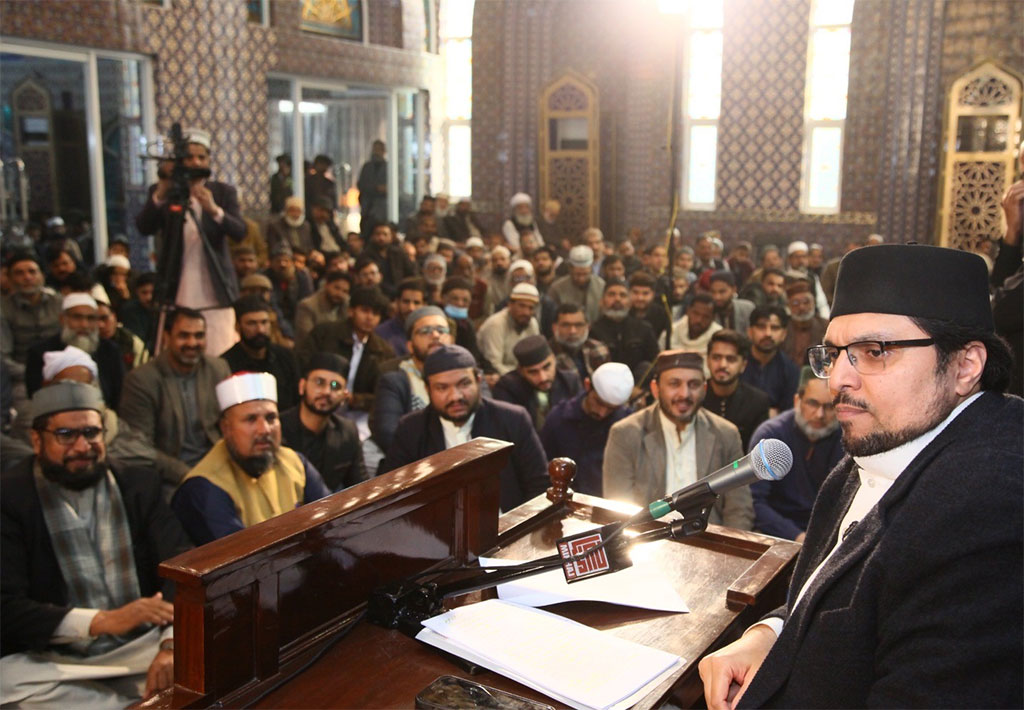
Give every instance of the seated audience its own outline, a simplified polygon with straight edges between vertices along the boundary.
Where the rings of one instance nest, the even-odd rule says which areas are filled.
[[[589,328],[582,307],[577,304],[567,303],[558,307],[550,343],[559,369],[576,371],[581,381],[589,378],[598,367],[612,359],[607,345],[589,336]]]
[[[780,306],[785,306],[785,274],[780,268],[767,268],[753,274],[740,292],[740,297],[754,303],[756,308],[771,305]]]
[[[316,353],[312,358],[298,384],[299,404],[281,413],[281,427],[282,443],[305,456],[321,475],[328,489],[338,491],[368,479],[369,475],[364,469],[362,449],[359,434],[355,424],[339,415],[338,410],[344,403],[347,396],[346,379],[350,364],[340,356],[328,353]]]
[[[714,304],[712,297],[703,293],[696,293],[686,308],[684,317],[672,325],[671,344],[672,348],[699,354],[703,358],[707,351],[707,346],[712,336],[723,327],[713,320]]]
[[[299,302],[294,321],[295,340],[302,340],[318,323],[339,321],[347,318],[348,303],[353,281],[351,275],[330,269],[323,278],[323,282],[317,291]]]
[[[201,312],[179,307],[166,315],[164,326],[164,348],[156,358],[129,373],[125,379],[123,396],[118,410],[120,417],[142,432],[158,451],[161,468],[172,473],[170,477],[179,482],[192,466],[200,460],[221,437],[217,424],[221,412],[213,392],[216,384],[230,375],[229,366],[220,358],[206,355],[206,322]]]
[[[700,354],[677,350],[661,352],[656,362],[650,387],[655,403],[625,418],[611,427],[604,455],[603,470],[603,495],[607,498],[645,505],[694,483],[743,455],[739,433],[734,425],[702,407],[706,384],[704,358]],[[719,496],[711,511],[710,522],[746,530],[752,529],[754,517],[749,487],[744,486],[725,492]]]
[[[509,297],[508,305],[485,320],[476,335],[481,355],[494,369],[498,375],[502,375],[518,367],[513,352],[514,345],[526,337],[539,334],[540,330],[538,322],[534,316],[540,297],[536,287],[528,283],[519,283],[513,289]]]
[[[656,288],[657,283],[655,278],[645,271],[635,270],[629,278],[630,312],[632,316],[644,321],[650,325],[658,342],[662,341],[663,335],[667,330],[670,324],[668,312]]]
[[[290,328],[293,327],[296,310],[299,302],[312,294],[314,290],[311,278],[305,270],[296,266],[292,250],[289,245],[281,243],[271,253],[270,265],[263,274],[271,281],[272,293],[272,301],[278,308]]]
[[[61,350],[67,345],[73,345],[88,353],[97,363],[101,390],[105,401],[115,408],[120,401],[125,370],[120,349],[114,342],[99,337],[98,304],[90,294],[74,292],[65,296],[62,301],[62,309],[59,318],[61,329],[59,333],[35,343],[28,349],[25,372],[25,383],[28,394],[32,395],[42,384],[43,353]]]
[[[429,407],[404,415],[399,425],[403,435],[394,437],[380,469],[383,473],[479,437],[484,436],[515,443],[508,462],[500,473],[500,508],[505,512],[545,491],[548,485],[547,462],[537,434],[524,408],[480,396],[481,375],[472,356],[467,350],[456,345],[443,345],[426,357],[423,371],[430,400]]]
[[[583,391],[553,407],[540,432],[540,437],[549,460],[559,457],[568,457],[576,463],[576,472],[571,488],[577,492],[598,496],[603,494],[602,478],[604,452],[611,426],[631,413],[628,403],[634,386],[633,374],[624,363],[609,362],[600,366],[583,383]]]
[[[736,281],[733,272],[728,270],[720,270],[712,273],[710,277],[710,291],[714,305],[714,321],[724,328],[741,332],[745,332],[749,325],[749,316],[754,307],[753,302],[736,297]]]
[[[321,250],[320,245],[322,240],[319,231],[315,236],[310,224],[306,219],[305,210],[302,198],[297,196],[291,196],[284,200],[284,209],[282,214],[271,217],[267,224],[267,235],[266,240],[268,251],[272,254],[280,244],[287,244],[293,252],[300,252],[308,254],[315,250]],[[335,251],[339,248],[337,243],[334,243]]]
[[[269,304],[256,297],[245,297],[235,302],[235,326],[240,338],[239,342],[220,355],[228,365],[232,373],[249,372],[268,372],[274,376],[278,386],[278,403],[283,410],[294,406],[298,400],[299,368],[292,350],[271,342],[271,322],[272,310]]]
[[[156,338],[159,319],[159,309],[154,294],[157,279],[157,275],[154,271],[137,275],[132,286],[132,298],[121,305],[120,309],[117,313],[119,320],[124,327],[142,339],[145,346],[151,353],[155,352]]]
[[[764,439],[774,438],[782,441],[792,450],[793,466],[785,477],[778,481],[757,481],[750,486],[756,521],[755,530],[802,543],[816,495],[823,481],[844,456],[839,424],[827,380],[816,378],[810,367],[802,367],[799,388],[795,396],[793,408],[761,424],[750,439],[750,449]]]
[[[41,389],[32,397],[32,443],[34,455],[3,476],[0,491],[2,505],[0,563],[3,623],[0,635],[2,701],[22,707],[125,707],[173,684],[173,583],[158,576],[157,564],[187,550],[190,545],[179,523],[161,498],[160,478],[149,469],[128,467],[107,459],[102,416],[105,406],[97,388],[74,382],[61,382]]]
[[[516,369],[503,375],[493,387],[493,398],[522,406],[528,411],[535,427],[539,432],[550,410],[563,401],[576,395],[581,390],[581,384],[575,368],[563,370],[556,368],[556,360],[548,342],[542,335],[534,335],[519,341],[513,348],[513,354],[518,364]]]
[[[373,410],[370,419],[370,428],[374,440],[383,452],[389,450],[400,419],[410,412],[420,410],[428,404],[429,399],[423,374],[423,365],[429,354],[443,345],[453,344],[453,337],[450,326],[450,320],[437,306],[423,306],[407,316],[406,325],[408,356],[400,360],[393,369],[382,374],[377,385]]]
[[[244,244],[235,246],[231,250],[232,263],[237,279],[240,284],[245,278],[252,274],[259,272],[259,261],[254,247]]]
[[[422,278],[416,277],[409,277],[398,284],[394,316],[383,322],[375,329],[376,334],[383,338],[390,345],[397,356],[403,357],[408,354],[405,321],[411,313],[424,305],[427,288],[426,282]]]
[[[707,391],[703,406],[734,424],[739,430],[743,447],[747,449],[750,438],[756,428],[769,417],[770,399],[766,393],[740,380],[750,354],[750,341],[745,335],[729,329],[722,329],[713,334],[708,344],[707,363],[710,374]]]
[[[779,349],[785,337],[789,316],[783,308],[778,306],[757,307],[751,314],[748,336],[752,344],[751,355],[741,377],[743,381],[765,392],[769,396],[771,403],[770,416],[774,416],[780,412],[790,408],[797,389],[799,377],[799,367]]]
[[[19,251],[5,261],[10,281],[13,288],[11,292],[3,296],[0,305],[0,349],[5,367],[13,378],[22,379],[29,346],[41,339],[45,341],[61,333],[62,297],[45,285],[42,270],[31,251]]]
[[[126,373],[131,370],[149,361],[150,354],[142,339],[127,329],[118,321],[116,313],[109,304],[101,301],[97,302],[98,330],[101,339],[108,340],[116,344],[120,353],[122,362]]]
[[[604,280],[592,272],[595,255],[589,246],[579,245],[570,250],[568,259],[569,273],[555,280],[548,289],[548,296],[558,305],[565,303],[576,303],[583,307],[589,323],[595,323],[600,316],[601,303],[604,289]]]
[[[272,312],[271,338],[274,343],[287,347],[291,347],[295,344],[293,338],[294,332],[292,323],[287,320],[274,300],[273,295],[273,286],[269,278],[260,273],[252,273],[240,281],[240,297],[256,297],[270,305]]]
[[[509,205],[512,214],[502,223],[501,233],[512,252],[520,252],[520,229],[526,228],[532,230],[540,245],[546,241],[540,231],[533,214],[532,203],[532,198],[525,193],[520,192],[515,194],[510,200]]]
[[[198,546],[267,520],[304,504],[320,499],[330,493],[319,473],[302,454],[281,445],[281,426],[277,406],[277,387],[273,376],[267,373],[234,374],[216,385],[216,395],[221,411],[220,425],[223,437],[189,472],[172,498],[171,505],[188,534]]]
[[[608,347],[612,361],[625,363],[632,371],[636,380],[641,380],[646,370],[655,359],[659,350],[653,330],[648,323],[630,314],[630,296],[625,281],[618,279],[605,283],[601,312],[603,313],[590,329],[590,336],[604,343]]]
[[[787,301],[790,317],[781,350],[795,363],[802,366],[807,364],[807,348],[822,344],[828,321],[817,314],[811,284],[806,280],[801,278],[793,281],[786,286]]]
[[[472,320],[468,314],[472,303],[471,286],[470,282],[460,277],[452,277],[445,280],[441,288],[441,296],[440,305],[450,320],[455,326],[453,343],[468,349],[482,368],[486,377],[495,375],[495,369],[481,354],[478,344],[476,329]]]
[[[417,269],[397,240],[390,224],[382,223],[374,226],[368,243],[361,255],[370,258],[377,266],[385,284],[392,289],[403,280],[417,275]]]

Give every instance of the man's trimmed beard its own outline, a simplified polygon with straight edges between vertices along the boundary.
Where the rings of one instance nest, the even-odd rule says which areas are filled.
[[[70,490],[81,491],[96,485],[107,473],[109,469],[106,460],[100,460],[97,454],[90,450],[90,456],[78,457],[65,457],[63,464],[54,462],[41,453],[38,457],[42,475],[50,481]],[[83,471],[76,473],[69,470],[66,466],[67,462],[76,458],[89,459],[94,462]]]
[[[955,392],[950,392],[934,403],[930,409],[928,418],[925,423],[906,427],[893,431],[876,431],[854,439],[849,432],[850,425],[844,422],[839,422],[843,432],[842,441],[845,451],[852,456],[869,456],[889,451],[909,442],[932,430],[948,416],[957,405]],[[835,404],[849,404],[873,412],[866,403],[841,392],[834,399]]]
[[[92,330],[85,334],[81,334],[77,332],[72,328],[68,326],[63,326],[61,332],[61,340],[66,345],[74,346],[90,354],[95,353],[98,348],[100,338],[98,329]]]
[[[302,226],[305,222],[305,215],[301,215],[298,218],[294,219],[288,216],[289,215],[284,215],[285,222],[291,227],[298,228]]]
[[[627,306],[621,309],[607,308],[602,309],[602,314],[614,322],[622,322],[629,314],[630,310]]]
[[[534,218],[532,213],[525,215],[521,215],[517,213],[513,213],[513,222],[519,227],[534,227]]]
[[[242,456],[235,448],[232,443],[225,438],[227,449],[231,458],[246,474],[253,478],[258,478],[271,469],[275,462],[278,447],[275,443],[272,449],[260,454],[248,456]],[[268,436],[257,438],[254,443],[268,442],[274,444],[272,437]]]
[[[245,346],[254,350],[260,350],[267,347],[270,343],[270,336],[264,333],[259,333],[255,335],[241,338]]]
[[[339,400],[338,403],[326,408],[318,407],[316,403],[316,398],[311,398],[308,388],[303,396],[303,402],[307,409],[316,414],[322,416],[328,416],[335,412],[342,404],[342,400]],[[329,395],[321,398],[330,401]]]
[[[586,328],[578,338],[566,337],[562,337],[556,334],[554,336],[555,341],[564,347],[574,351],[580,348],[586,341],[589,337],[589,328]]]
[[[803,416],[798,406],[794,410],[795,422],[799,430],[806,436],[809,441],[814,442],[821,440],[829,436],[839,428],[839,423],[837,419],[834,419],[823,427],[818,427],[812,426],[808,420]]]
[[[814,318],[815,314],[813,309],[804,314],[791,313],[791,320],[802,323],[810,321]]]

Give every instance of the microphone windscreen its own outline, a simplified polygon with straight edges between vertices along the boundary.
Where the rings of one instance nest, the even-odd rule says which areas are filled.
[[[757,476],[760,480],[778,480],[784,477],[792,467],[793,457],[791,449],[783,442],[777,439],[764,439],[758,443],[751,456],[752,465]]]

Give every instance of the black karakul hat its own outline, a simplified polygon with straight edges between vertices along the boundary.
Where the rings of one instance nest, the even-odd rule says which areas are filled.
[[[431,375],[456,369],[469,368],[476,368],[477,364],[473,356],[466,348],[456,345],[442,345],[431,353],[424,362],[423,374],[426,379]]]
[[[542,335],[533,335],[519,341],[513,348],[513,354],[518,363],[521,367],[530,367],[538,364],[543,361],[553,353],[548,342]]]
[[[840,264],[830,318],[858,313],[876,313],[900,315],[916,318],[940,319],[993,331],[994,323],[989,299],[987,266],[981,257],[961,250],[918,244],[893,244],[859,248],[846,255]]]

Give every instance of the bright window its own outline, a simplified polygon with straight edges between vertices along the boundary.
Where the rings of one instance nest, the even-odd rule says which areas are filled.
[[[472,78],[472,23],[475,0],[445,0],[441,7],[440,25],[441,55],[445,65],[445,112],[443,128],[447,144],[446,169],[446,187],[449,194],[455,199],[472,196],[471,160]]]
[[[847,105],[850,55],[850,27],[854,0],[813,0],[810,17],[808,59],[804,114],[805,126],[801,188],[801,212],[832,215],[840,211],[842,155]]]
[[[718,123],[721,105],[722,65],[722,0],[708,0],[689,5],[684,81],[684,102],[682,114],[683,158],[682,172],[683,209],[712,210],[715,206],[715,191]]]

